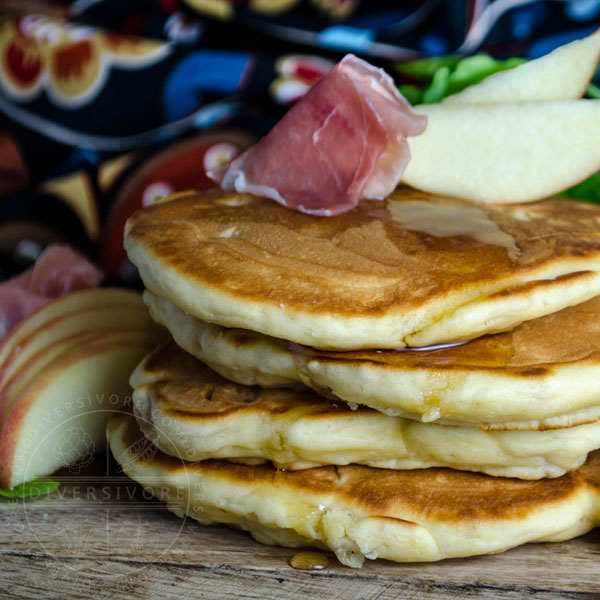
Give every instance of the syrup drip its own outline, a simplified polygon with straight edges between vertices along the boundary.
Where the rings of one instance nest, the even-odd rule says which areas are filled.
[[[329,563],[328,557],[324,554],[320,552],[304,551],[294,555],[289,561],[290,566],[299,570],[322,570],[328,567]]]
[[[482,243],[506,247],[510,259],[515,259],[519,254],[519,249],[511,235],[504,231],[489,217],[485,211],[477,207],[459,204],[453,205],[436,204],[424,201],[388,201],[387,206],[389,211],[393,218],[401,223],[408,230],[419,231],[438,237],[467,236]]]

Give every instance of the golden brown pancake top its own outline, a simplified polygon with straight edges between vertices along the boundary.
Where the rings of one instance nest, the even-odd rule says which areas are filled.
[[[442,205],[457,206],[459,201],[426,195],[406,188],[394,193],[388,201],[363,201],[354,211],[332,218],[319,218],[292,211],[269,200],[247,195],[218,192],[201,193],[141,209],[130,219],[128,236],[135,243],[144,244],[157,259],[187,278],[226,290],[251,302],[266,301],[321,313],[377,315],[392,306],[414,306],[472,284],[480,284],[532,269],[546,262],[598,254],[600,250],[600,207],[565,199],[553,199],[527,205],[500,205],[479,208],[504,232],[514,239],[519,253],[511,260],[508,247],[478,241],[467,235],[443,237],[406,229],[387,208],[390,202],[420,199]]]
[[[258,386],[248,386],[234,383],[219,375],[200,361],[192,357],[171,342],[157,347],[142,363],[143,372],[153,381],[145,385],[153,401],[158,404],[167,416],[175,416],[179,419],[193,420],[195,415],[205,420],[211,417],[219,418],[240,411],[244,413],[251,411],[275,415],[298,409],[310,409],[312,418],[321,414],[328,417],[332,413],[359,413],[351,410],[345,402],[330,402],[309,389],[270,388],[264,389]],[[358,412],[372,412],[367,407],[361,407]]]
[[[365,350],[340,352],[330,351],[321,351],[307,347],[293,346],[297,357],[302,357],[306,360],[318,360],[321,364],[341,363],[358,368],[367,364],[393,369],[410,369],[455,370],[504,372],[512,377],[544,377],[555,369],[575,363],[579,365],[600,365],[600,295],[588,301],[518,325],[513,331],[484,336],[459,345],[431,350]],[[233,336],[230,340],[237,342],[240,347],[247,343],[244,337]]]

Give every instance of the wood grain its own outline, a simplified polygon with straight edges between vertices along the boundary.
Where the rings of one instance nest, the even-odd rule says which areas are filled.
[[[353,570],[341,565],[330,555],[330,566],[323,571],[307,572],[294,570],[287,563],[296,551],[257,544],[247,534],[219,526],[204,527],[188,519],[184,521],[170,514],[161,503],[146,499],[141,488],[99,460],[84,473],[60,473],[61,487],[52,496],[26,501],[0,501],[0,598],[23,599],[79,598],[104,600],[150,598],[159,600],[187,598],[227,599],[233,598],[286,599],[304,598],[358,600],[408,598],[497,598],[520,599],[531,596],[543,598],[600,598],[600,569],[597,564],[600,552],[600,530],[575,540],[557,544],[531,544],[498,555],[449,560],[427,564],[396,564],[385,561],[368,561],[361,570]]]

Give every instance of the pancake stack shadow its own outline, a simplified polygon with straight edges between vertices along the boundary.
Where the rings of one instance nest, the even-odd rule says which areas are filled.
[[[581,534],[596,526],[600,461],[600,341],[600,207],[555,198],[526,205],[482,207],[403,189],[384,202],[364,202],[351,213],[331,218],[310,217],[252,196],[211,192],[181,197],[140,210],[128,221],[125,245],[147,288],[144,298],[153,319],[167,328],[174,340],[150,353],[132,375],[134,415],[112,418],[108,428],[110,447],[127,474],[151,489],[178,515],[188,514],[202,523],[222,522],[248,530],[260,542],[294,547],[306,545],[331,549],[342,563],[356,568],[368,557],[405,561],[429,561],[501,551],[531,541],[561,541]]]

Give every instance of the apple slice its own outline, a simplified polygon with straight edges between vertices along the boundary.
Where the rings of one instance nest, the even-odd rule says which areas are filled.
[[[107,418],[113,411],[122,409],[129,397],[128,377],[135,366],[158,341],[155,333],[133,330],[102,336],[92,343],[78,344],[56,358],[26,386],[10,410],[0,441],[0,487],[12,487],[22,482],[50,474],[60,467],[69,465],[87,455],[103,449],[105,442],[104,428]]]
[[[61,339],[67,338],[76,333],[92,329],[111,328],[128,328],[157,329],[157,325],[152,321],[144,304],[140,302],[139,304],[123,305],[94,306],[81,309],[63,316],[52,319],[26,336],[22,336],[20,343],[8,353],[0,367],[0,389],[11,378],[13,374],[35,354],[42,349]]]
[[[93,288],[70,293],[46,305],[33,313],[13,329],[7,335],[0,343],[0,365],[4,362],[8,354],[36,329],[40,327],[54,319],[67,315],[83,308],[91,308],[95,306],[122,305],[138,305],[143,304],[139,293],[127,290],[115,288]]]
[[[63,354],[70,351],[74,348],[81,348],[85,345],[103,338],[109,340],[111,335],[122,335],[122,329],[97,329],[77,333],[48,345],[42,348],[25,362],[13,373],[11,378],[7,380],[4,386],[0,391],[0,435],[7,416],[16,400],[24,389],[54,361]]]
[[[456,94],[447,97],[441,102],[448,104],[511,103],[525,101],[567,100],[581,98],[595,73],[600,55],[600,29],[589,36],[562,46],[546,55],[508,70],[497,73],[485,79],[478,84],[471,86]]]
[[[476,105],[431,104],[415,107],[415,111],[428,117],[427,128],[423,134],[408,138],[411,157],[401,181],[414,188],[433,193],[458,197],[482,203],[507,203],[528,202],[558,193],[583,180],[600,168],[600,147],[596,135],[600,128],[600,100],[572,100],[562,101]]]

